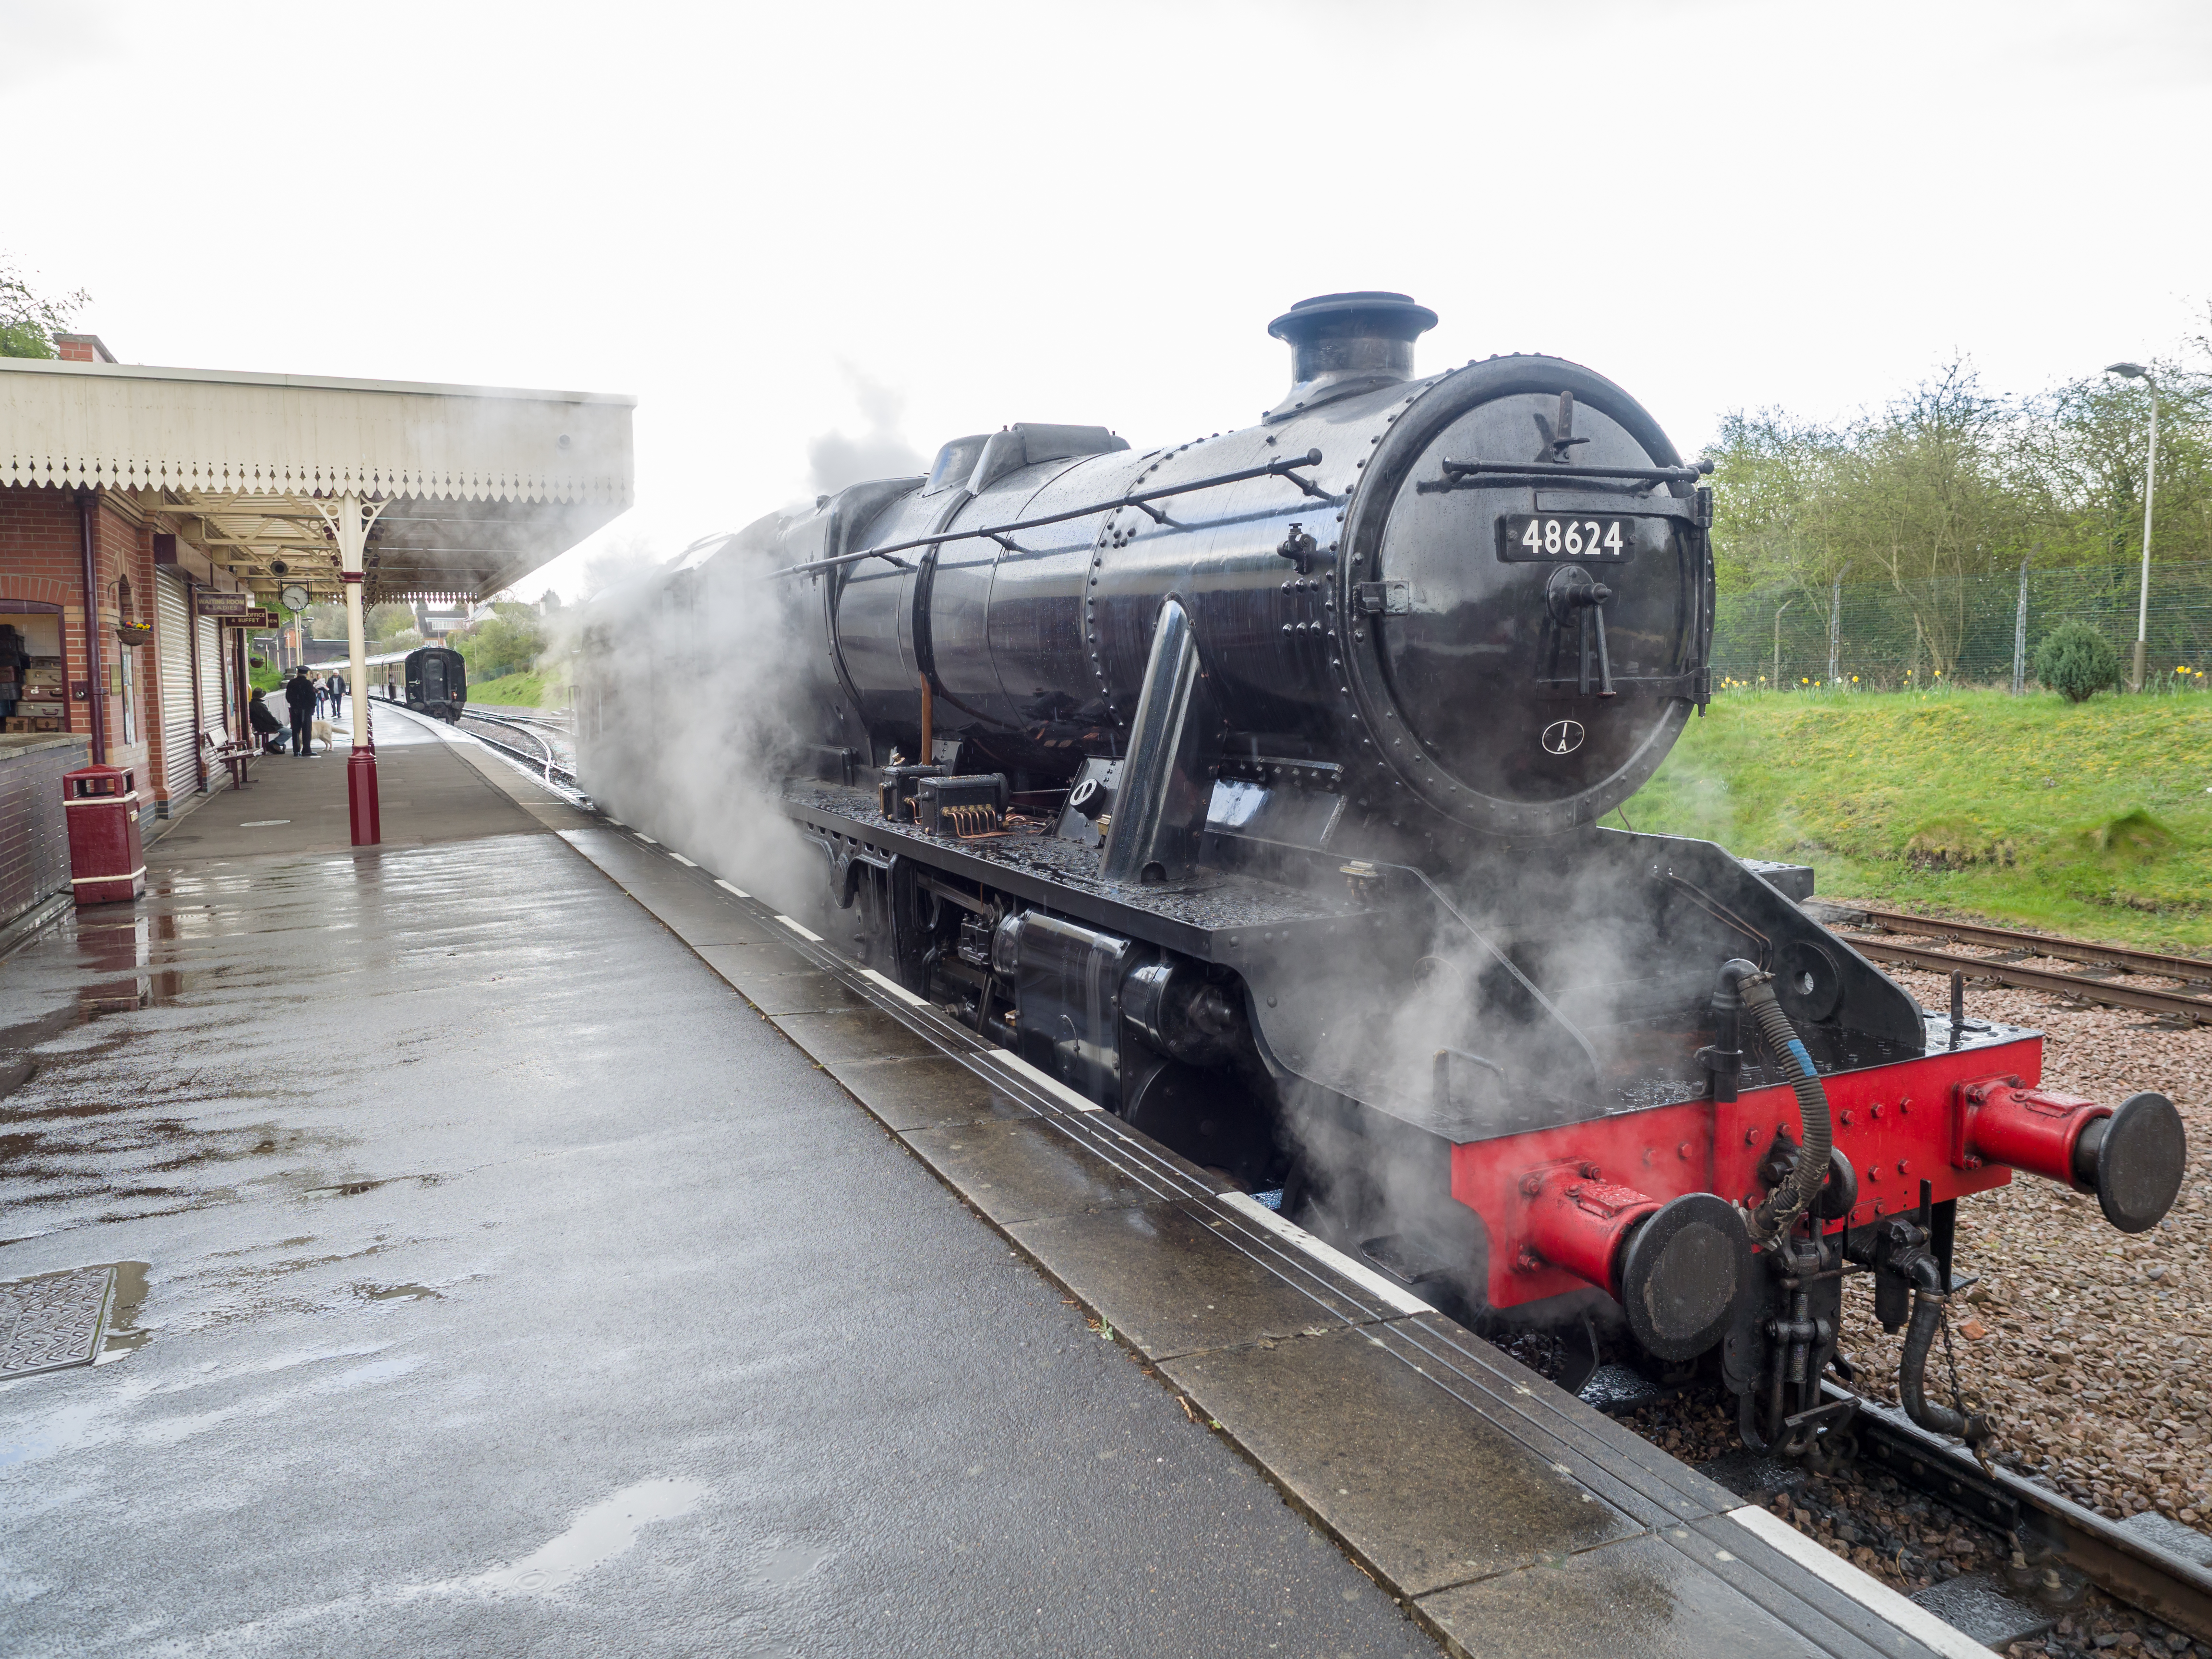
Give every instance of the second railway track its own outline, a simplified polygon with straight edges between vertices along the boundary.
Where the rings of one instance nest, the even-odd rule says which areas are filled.
[[[1872,960],[1941,973],[1957,972],[2011,987],[2056,994],[2086,1002],[2155,1014],[2168,1018],[2212,1024],[2212,961],[2149,952],[1994,927],[1815,900],[1807,907],[1827,924],[1844,931],[1850,944]],[[2087,972],[2028,964],[2035,960],[2076,964]],[[1990,953],[1973,954],[1941,945],[1962,946]],[[2167,988],[2140,983],[2145,980],[2166,980]],[[1899,937],[1931,943],[1899,943]]]

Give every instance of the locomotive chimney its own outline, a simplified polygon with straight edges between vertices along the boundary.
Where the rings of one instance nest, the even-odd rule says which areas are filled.
[[[1328,295],[1302,301],[1269,324],[1269,334],[1291,345],[1294,374],[1291,396],[1272,414],[1278,415],[1353,391],[1413,378],[1413,340],[1437,323],[1436,313],[1401,294],[1377,291]]]

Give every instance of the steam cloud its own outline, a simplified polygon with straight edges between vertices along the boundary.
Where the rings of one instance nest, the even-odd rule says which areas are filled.
[[[580,784],[613,817],[641,826],[714,872],[801,916],[814,911],[823,882],[823,859],[783,814],[778,801],[782,777],[797,769],[799,739],[784,704],[791,688],[787,654],[807,625],[797,609],[821,600],[811,584],[760,580],[780,521],[774,514],[732,537],[714,537],[663,562],[634,546],[594,559],[588,577],[608,579],[587,607],[557,612],[556,654],[580,650],[588,629],[596,648],[584,651],[575,692]],[[690,607],[664,602],[666,589],[689,584]],[[741,555],[702,568],[734,543]]]
[[[832,494],[862,481],[916,476],[927,471],[924,459],[899,429],[905,401],[900,394],[848,364],[844,371],[867,427],[858,437],[834,430],[812,438],[807,447],[811,488],[816,494]]]

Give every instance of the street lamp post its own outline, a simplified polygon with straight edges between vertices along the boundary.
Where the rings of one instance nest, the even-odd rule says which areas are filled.
[[[2147,686],[2147,647],[2148,586],[2149,578],[2157,446],[2158,418],[2157,385],[2152,372],[2142,365],[2124,362],[2108,365],[2106,371],[2129,379],[2141,379],[2145,382],[2150,395],[2149,441],[2145,483],[2144,523],[2139,597],[2138,634],[2135,647],[2133,690],[2140,694]]]

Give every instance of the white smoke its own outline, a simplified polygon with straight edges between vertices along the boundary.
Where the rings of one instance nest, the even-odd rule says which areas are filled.
[[[807,636],[806,605],[820,606],[819,589],[801,580],[764,581],[780,520],[772,515],[734,536],[710,538],[665,562],[632,553],[603,556],[591,568],[607,580],[590,604],[556,613],[562,652],[574,652],[579,785],[612,817],[636,825],[719,876],[799,915],[819,903],[826,860],[782,814],[781,781],[800,757],[789,696],[792,642]]]
[[[843,369],[866,427],[857,437],[836,429],[816,436],[806,446],[811,487],[817,494],[832,495],[854,483],[869,480],[917,476],[927,471],[924,458],[900,430],[905,399],[899,394],[848,363]]]

